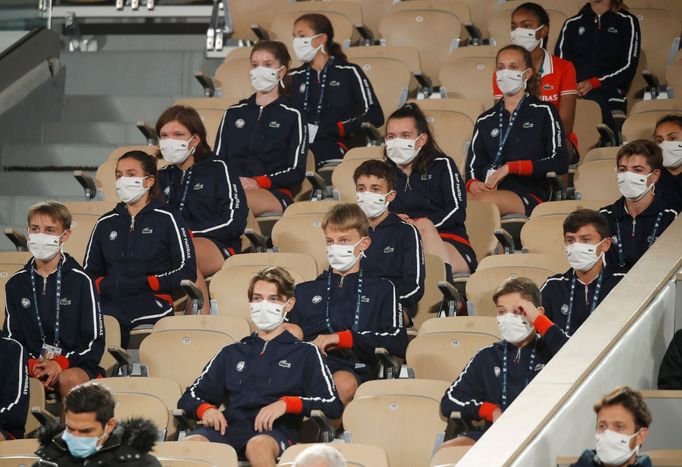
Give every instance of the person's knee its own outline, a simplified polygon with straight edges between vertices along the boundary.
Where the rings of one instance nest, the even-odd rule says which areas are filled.
[[[274,450],[278,450],[277,444],[275,440],[269,436],[265,435],[259,435],[250,439],[247,443],[245,450],[246,457],[250,460],[257,458],[268,457],[272,457],[273,461],[277,456]]]
[[[459,436],[459,437],[449,440],[443,443],[440,448],[451,447],[473,446],[477,442],[473,439],[465,436]]]
[[[202,435],[194,434],[196,435],[191,435],[184,438],[182,441],[195,442],[209,442],[209,439]]]
[[[358,387],[357,379],[349,372],[341,371],[334,373],[333,376],[337,391],[342,401],[345,405],[352,400]]]
[[[66,396],[70,391],[74,387],[86,382],[90,380],[88,376],[83,370],[76,368],[64,370],[60,373],[57,378],[57,383],[59,391],[62,396]]]

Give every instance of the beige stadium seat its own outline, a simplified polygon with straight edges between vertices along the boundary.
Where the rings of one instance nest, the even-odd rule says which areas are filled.
[[[255,41],[260,38],[253,33],[252,26],[265,31],[269,31],[272,20],[278,11],[278,7],[287,1],[285,0],[251,0],[247,1],[239,0],[228,0],[232,22],[233,32],[230,38],[237,39]]]
[[[671,113],[671,112],[663,110],[656,110],[647,112],[630,115],[625,121],[622,128],[623,140],[626,142],[630,142],[639,139],[652,139],[655,129],[656,122],[661,118]]]
[[[495,68],[495,57],[485,57],[466,57],[456,58],[450,61],[441,68],[439,78],[441,85],[445,90],[448,98],[459,98],[476,99],[487,109],[493,107],[493,102],[492,79]],[[465,47],[461,49],[474,48],[478,49],[480,47]]]
[[[442,110],[426,110],[424,113],[433,133],[434,138],[446,155],[454,160],[461,175],[464,176],[466,162],[468,149],[474,129],[474,125],[471,121],[468,116],[458,112],[453,112]]]
[[[336,442],[329,445],[339,451],[347,462],[349,466],[358,467],[389,467],[388,458],[385,451],[381,447],[365,444]],[[312,444],[296,444],[286,449],[282,455],[277,465],[279,467],[295,467],[294,461],[296,456]]]
[[[362,397],[356,396],[345,409],[343,416],[343,426],[354,442],[374,445],[382,447],[388,455],[389,463],[392,467],[411,467],[428,465],[434,447],[442,435],[446,426],[446,421],[440,414],[440,398],[432,398],[420,395],[381,395]]]
[[[671,89],[674,96],[678,96],[682,95],[682,53],[678,52],[675,56],[674,61],[666,66],[665,78],[665,82],[670,89]]]
[[[338,192],[340,196],[340,201],[353,203],[356,202],[356,197],[355,184],[353,177],[355,171],[366,159],[357,159],[347,160],[344,158],[343,162],[336,167],[332,175],[332,182],[335,192]]]
[[[575,174],[574,183],[576,193],[579,193],[581,199],[590,200],[610,200],[609,204],[614,202],[622,196],[618,189],[615,158],[612,160],[598,160],[584,163],[579,165]]]
[[[348,161],[358,159],[366,160],[367,159],[373,159],[382,160],[384,157],[384,146],[362,146],[360,147],[351,148],[344,156],[343,160]]]
[[[314,258],[308,254],[300,253],[274,252],[263,252],[261,253],[251,253],[236,255],[227,259],[223,265],[223,269],[234,268],[248,268],[251,270],[259,270],[271,266],[279,266],[295,272],[304,281],[314,280],[318,275],[318,270]]]
[[[0,330],[4,326],[5,314],[5,285],[11,276],[16,272],[23,268],[24,266],[32,256],[29,252],[0,252]]]
[[[499,245],[499,243],[495,235],[495,231],[501,228],[501,219],[499,210],[495,204],[483,201],[468,200],[467,203],[465,226],[469,239],[479,261],[488,256],[495,253]]]
[[[391,11],[393,12],[415,10],[436,10],[445,11],[455,15],[463,26],[468,26],[472,25],[471,11],[470,6],[466,1],[458,0],[413,0],[409,1],[396,2]],[[467,35],[464,29],[461,32],[461,38],[464,39]]]
[[[251,64],[250,59],[237,59],[225,62],[217,67],[214,77],[217,82],[216,86],[220,88],[222,94],[228,96],[233,96],[241,98],[248,98],[254,91],[250,81],[250,76]]]
[[[655,99],[643,101],[639,101],[634,104],[630,112],[630,115],[655,111],[666,111],[672,114],[677,114],[682,113],[682,98],[671,98],[669,99]]]
[[[485,334],[501,338],[498,325],[495,317],[487,316],[454,316],[456,317],[433,318],[425,321],[419,329],[418,336],[424,336],[428,334],[433,334],[457,332]]]
[[[205,330],[223,333],[235,341],[239,341],[250,334],[249,321],[241,317],[229,316],[195,315],[182,315],[165,317],[155,323],[151,333],[157,332],[175,330]]]
[[[107,157],[107,161],[117,161],[119,157],[128,152],[133,151],[141,151],[154,156],[159,152],[158,146],[154,145],[132,145],[130,146],[124,146],[118,147],[111,151]]]
[[[71,235],[69,239],[64,245],[64,250],[76,259],[82,265],[85,255],[92,231],[101,215],[97,214],[72,214]]]
[[[125,392],[119,392],[114,394],[114,398],[116,402],[114,415],[117,420],[124,420],[137,417],[142,417],[153,422],[159,432],[159,440],[165,439],[170,417],[167,406],[161,399],[154,395],[148,394]]]
[[[38,456],[32,455],[7,455],[9,456],[0,455],[0,467],[29,467],[39,460]]]
[[[466,286],[467,299],[474,307],[476,316],[497,316],[496,306],[492,300],[493,294],[497,287],[512,275],[527,277],[534,281],[538,286],[542,285],[549,276],[565,272],[569,267],[564,255],[563,236],[560,232],[559,237],[560,243],[560,249],[549,253],[538,253],[503,255],[490,256],[481,261],[477,270],[468,280]],[[542,220],[556,220],[558,216],[538,218]],[[530,224],[532,230],[535,220],[531,220],[526,225]],[[559,218],[562,224],[563,219]]]
[[[432,379],[416,378],[404,379],[379,380],[368,381],[360,385],[355,395],[356,398],[386,395],[410,395],[427,397],[433,399],[441,399],[451,382],[439,379]]]
[[[195,466],[210,467],[238,467],[238,460],[236,452],[231,446],[221,443],[204,443],[173,441],[166,441],[155,444],[152,454],[160,460],[161,464],[165,467],[171,465],[181,467],[191,467]]]
[[[117,203],[109,201],[71,201],[63,203],[68,209],[72,215],[78,214],[89,215],[95,215],[100,216],[114,209]]]
[[[560,12],[569,17],[576,15],[581,8],[583,7],[585,2],[581,0],[539,0],[535,2],[541,5],[547,10],[555,10]],[[506,2],[497,2],[499,9],[511,12],[518,6],[525,2],[522,0],[510,0]],[[564,23],[555,23],[550,17],[550,26],[554,29],[561,29]],[[549,48],[546,50],[554,50]]]
[[[175,101],[174,105],[182,105],[192,107],[198,112],[206,129],[207,137],[207,142],[212,149],[225,112],[228,107],[237,103],[241,99],[249,96],[229,97],[223,96],[221,97],[206,97],[200,98],[182,99]]]
[[[611,161],[614,167],[616,163],[616,157],[620,147],[601,147],[589,150],[586,154],[582,154],[579,164],[582,164],[594,161],[603,160],[607,160]]]
[[[416,100],[412,99],[409,101],[418,105],[423,112],[427,113],[435,110],[442,111],[456,112],[465,115],[471,120],[472,124],[475,124],[478,118],[485,110],[485,109],[480,101],[472,99],[460,98],[444,98],[440,99],[428,99]]]
[[[401,61],[388,58],[364,57],[366,58],[355,58],[349,61],[360,66],[363,71],[372,85],[385,116],[389,115],[403,104],[407,100],[411,77],[409,68]]]
[[[45,411],[46,401],[45,391],[40,380],[33,378],[29,378],[29,414],[28,414],[25,426],[25,433],[28,434],[41,427],[41,425],[37,419],[30,412],[33,408],[37,408],[42,411]]]
[[[461,29],[461,23],[455,15],[446,11],[434,10],[410,10],[393,12],[382,19],[379,28],[381,36],[388,45],[412,46],[419,50],[423,72],[433,80],[434,84],[438,84],[440,64],[447,59],[451,49],[453,41],[460,37]]]
[[[314,256],[319,272],[326,270],[328,266],[325,237],[321,227],[322,215],[314,214],[306,214],[289,217],[284,217],[277,221],[272,230],[272,237],[273,245],[283,252],[304,253]]]
[[[444,261],[440,257],[429,254],[425,254],[425,274],[424,293],[421,300],[418,302],[416,314],[413,319],[413,324],[416,329],[419,329],[422,323],[428,319],[436,317],[443,299],[443,295],[438,288],[437,284],[447,280],[446,269]]]
[[[491,39],[494,39],[497,45],[504,46],[510,43],[511,25],[511,14],[514,8],[524,2],[517,2],[511,1],[500,4],[502,8],[491,17],[488,22],[488,29]],[[545,8],[550,18],[550,30],[546,50],[553,51],[558,37],[565,20],[574,14],[579,10],[575,9],[570,15],[557,10]]]
[[[300,215],[313,214],[325,216],[323,215],[328,212],[330,208],[340,203],[339,201],[326,199],[327,200],[313,201],[302,201],[291,204],[284,212],[284,217],[288,217]]]
[[[560,254],[564,252],[565,247],[563,237],[563,223],[565,216],[545,216],[529,219],[522,228],[521,233],[521,242],[524,249],[531,253],[537,253]]]
[[[99,366],[105,370],[105,375],[110,376],[117,362],[115,358],[106,350],[113,347],[116,348],[121,348],[121,335],[120,326],[117,320],[113,316],[107,315],[102,315],[105,334],[105,342],[104,351]]]
[[[0,458],[7,456],[34,456],[34,452],[39,449],[40,445],[38,439],[19,439],[13,440],[0,441]]]
[[[234,60],[246,59],[250,59],[253,47],[249,46],[238,46],[228,51],[228,52],[223,62],[228,62]]]
[[[431,460],[430,467],[454,467],[471,448],[471,446],[451,446],[439,449],[434,455]]]
[[[235,342],[235,341],[222,333],[216,332],[192,330],[179,330],[152,333],[144,339],[140,345],[139,353],[141,363],[145,364],[148,370],[149,376],[172,379],[178,382],[182,388],[188,388],[201,373],[205,365],[224,347]]]
[[[417,75],[422,73],[420,56],[416,48],[409,46],[385,45],[378,45],[376,46],[350,47],[343,51],[347,55],[348,60],[355,63],[356,60],[368,58],[383,58],[401,61],[407,67],[411,74]],[[379,3],[382,0],[368,0]]]
[[[600,137],[597,126],[602,123],[601,118],[601,110],[598,104],[594,101],[583,99],[577,99],[573,130],[577,137],[578,141],[578,150],[581,156],[581,161],[591,148],[599,143]]]
[[[561,201],[553,201],[542,203],[535,208],[529,218],[534,218],[546,216],[560,216],[564,218],[569,214],[578,209],[591,209],[597,211],[602,207],[611,203],[604,200],[565,200]]]

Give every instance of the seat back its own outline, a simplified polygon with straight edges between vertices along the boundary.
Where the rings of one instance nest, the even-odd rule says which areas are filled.
[[[471,448],[471,446],[449,446],[438,449],[431,460],[430,467],[454,467]]]
[[[188,462],[203,462],[196,465],[209,465],[213,467],[238,467],[238,460],[236,452],[230,445],[222,443],[199,443],[176,441],[166,441],[155,444],[153,449],[152,454],[158,458],[164,466],[168,465],[167,461],[177,462],[177,466],[193,465]]]
[[[446,155],[454,160],[461,175],[464,176],[467,154],[467,150],[474,130],[474,126],[469,117],[461,113],[442,110],[427,110],[425,114],[427,121],[431,127],[434,139],[437,140],[439,145]]]
[[[69,239],[64,245],[64,250],[76,259],[79,264],[83,264],[88,244],[93,230],[98,221],[101,216],[98,214],[72,214],[71,234]]]
[[[322,200],[320,201],[302,201],[291,204],[284,212],[284,217],[288,217],[309,214],[323,215],[327,213],[330,208],[340,203],[339,201],[333,200]]]
[[[601,160],[610,160],[615,168],[617,154],[620,148],[618,147],[600,147],[598,148],[594,148],[590,150],[585,154],[581,154],[580,164],[583,164],[589,162]]]
[[[671,113],[677,113],[664,110],[651,110],[653,111],[641,112],[630,115],[625,121],[622,128],[623,140],[626,142],[630,142],[639,139],[651,139],[655,130],[656,122],[661,118]]]
[[[107,315],[102,315],[105,333],[105,347],[99,366],[105,370],[105,375],[110,375],[114,368],[117,362],[115,358],[106,350],[111,347],[121,347],[121,335],[120,326],[117,320],[113,316]]]
[[[451,98],[433,99],[410,100],[410,102],[417,104],[423,112],[428,113],[435,110],[442,111],[456,112],[465,115],[471,120],[472,124],[475,124],[478,118],[485,110],[481,102],[475,99],[459,98],[449,97]]]
[[[242,98],[246,98],[253,93],[253,89],[251,85],[250,78],[251,63],[249,59],[235,59],[221,63],[216,70],[214,77],[219,82],[219,86],[222,94],[228,96],[234,96]]]
[[[489,255],[494,253],[497,248],[499,243],[494,233],[496,230],[501,228],[501,218],[499,210],[495,204],[489,202],[472,200],[467,200],[465,227],[478,261]]]
[[[175,101],[174,105],[182,105],[194,108],[199,115],[206,129],[207,141],[210,147],[214,147],[216,137],[219,130],[222,119],[227,108],[237,103],[240,99],[248,97],[248,95],[233,97],[224,95],[221,97],[210,97],[182,99]],[[241,47],[239,50],[246,49]]]
[[[341,202],[356,203],[356,193],[355,184],[353,177],[355,170],[364,162],[369,159],[356,159],[348,160],[345,158],[334,170],[332,174],[332,183],[335,191],[339,193]]]
[[[269,266],[278,266],[283,267],[290,271],[295,271],[301,278],[304,281],[314,280],[318,275],[318,269],[314,258],[308,254],[300,253],[276,252],[263,252],[261,253],[248,253],[232,256],[226,260],[223,265],[223,269],[234,268],[248,268],[253,271],[256,268],[262,269]]]
[[[440,257],[429,254],[425,254],[425,265],[424,269],[425,273],[424,293],[421,300],[418,302],[416,314],[413,319],[413,324],[418,330],[422,323],[428,319],[435,317],[440,308],[443,297],[437,286],[438,282],[447,280],[446,270],[444,261]]]
[[[596,126],[602,123],[601,111],[600,107],[595,101],[583,99],[577,99],[576,106],[573,130],[577,137],[578,141],[578,150],[581,156],[581,160],[593,146],[599,143],[600,136]]]
[[[419,330],[418,335],[434,334],[456,332],[486,334],[500,338],[499,326],[498,328],[496,317],[475,315],[477,316],[459,316],[429,319],[423,323]]]
[[[0,252],[0,330],[4,326],[5,314],[6,296],[4,292],[6,283],[13,274],[23,268],[23,267],[32,256],[30,252]]]
[[[342,455],[346,461],[349,467],[389,467],[388,458],[385,451],[380,447],[368,444],[348,443],[334,443],[330,446],[338,450]],[[297,455],[313,444],[306,444],[300,443],[289,447],[285,450],[278,462],[278,467],[290,466],[295,467],[294,461]]]
[[[257,26],[265,31],[269,31],[272,19],[278,11],[280,5],[284,2],[281,0],[251,0],[247,1],[239,0],[228,0],[228,4],[232,23],[233,32],[230,36],[234,39],[241,39],[253,41],[260,40],[252,31],[252,26]]]
[[[440,83],[445,89],[449,98],[459,98],[476,99],[487,109],[493,106],[492,75],[495,69],[495,57],[463,57],[455,59],[442,67],[440,73]]]
[[[169,421],[169,415],[167,406],[161,399],[152,394],[136,393],[119,392],[114,394],[114,398],[116,402],[115,410],[114,414],[117,420],[122,420],[139,417],[152,421],[160,433],[159,438],[164,440]]]
[[[667,111],[670,113],[682,113],[682,98],[677,98],[644,100],[635,102],[629,114],[632,115],[654,111]]]
[[[537,3],[547,10],[553,10],[558,11],[569,17],[576,15],[585,3],[580,0],[538,0]],[[524,2],[523,0],[510,0],[506,2],[497,2],[499,10],[503,10],[511,12]],[[557,23],[550,19],[550,23],[554,29],[561,29],[563,22]],[[549,48],[549,47],[546,50],[554,50]]]
[[[37,407],[44,410],[46,403],[46,397],[44,388],[39,380],[35,378],[29,378],[29,410],[34,407]],[[37,429],[41,426],[37,419],[29,412],[25,426],[25,433],[30,433]]]
[[[558,215],[554,216],[548,216],[536,217],[528,220],[521,229],[521,240],[523,248],[532,253],[538,253],[559,254],[565,250],[563,231],[563,223],[565,216]]]
[[[176,380],[154,377],[113,377],[100,379],[97,381],[115,394],[122,393],[128,393],[141,394],[153,396],[161,400],[168,409],[176,409],[178,401],[182,394],[182,389]]]
[[[184,315],[180,316],[171,316],[165,317],[155,323],[151,333],[172,330],[209,330],[222,333],[229,337],[235,341],[239,341],[250,334],[249,322],[244,318],[232,316],[192,315]]]
[[[574,184],[576,192],[580,194],[580,200],[610,200],[609,203],[612,203],[622,196],[618,188],[615,160],[597,160],[588,162],[579,165],[574,176]]]
[[[415,74],[421,73],[421,63],[419,53],[416,48],[409,46],[385,45],[379,45],[375,46],[351,47],[344,50],[350,62],[357,63],[363,59],[370,58],[383,58],[401,61],[408,69],[410,73]],[[378,3],[382,0],[368,0]],[[373,85],[377,85],[374,81],[370,80]],[[384,114],[387,115],[386,109],[384,109]]]
[[[110,201],[69,201],[63,203],[72,215],[76,214],[95,215],[100,216],[114,209],[117,203]]]
[[[39,441],[36,439],[18,439],[16,440],[8,440],[0,442],[0,458],[4,456],[34,456],[34,452],[39,449],[40,445]]]
[[[421,378],[411,379],[371,380],[361,384],[356,392],[355,397],[368,397],[380,395],[407,395],[424,396],[438,401],[442,397],[449,386],[450,382],[440,379],[431,379]]]
[[[315,258],[318,271],[326,270],[328,266],[325,237],[321,227],[322,215],[316,214],[304,214],[290,217],[284,217],[276,222],[272,231],[272,237],[273,245],[281,251],[308,254]]]
[[[609,202],[604,200],[564,200],[562,201],[551,201],[539,204],[532,212],[530,218],[534,218],[548,216],[560,216],[564,218],[569,214],[578,209],[591,209],[597,211],[601,208],[609,204]]]
[[[40,459],[34,455],[0,455],[0,467],[29,467],[33,465]]]
[[[384,158],[384,146],[363,146],[359,147],[351,148],[344,156],[343,161],[348,161],[358,159],[364,160],[369,159],[375,159],[380,160]]]
[[[350,61],[360,66],[372,85],[379,102],[385,115],[389,115],[403,104],[407,99],[411,77],[409,68],[401,61],[389,58],[377,57],[358,57]]]
[[[679,428],[679,421],[682,417],[682,390],[642,390],[642,395],[653,417],[655,417],[656,423],[650,426],[646,444],[646,451],[652,452],[652,450],[670,450],[674,448],[678,449],[677,454],[680,455]],[[665,457],[665,453],[660,451],[661,458]],[[682,461],[682,456],[676,458]],[[660,464],[654,462],[655,466]]]
[[[396,2],[391,10],[394,12],[398,11],[421,10],[434,10],[445,11],[454,14],[459,20],[462,25],[468,25],[472,24],[470,5],[467,2],[459,0],[412,0],[408,2]],[[462,40],[466,37],[464,29],[461,33]]]

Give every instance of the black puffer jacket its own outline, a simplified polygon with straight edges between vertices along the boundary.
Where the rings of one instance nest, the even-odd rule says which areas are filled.
[[[77,458],[71,455],[66,444],[61,438],[64,428],[57,425],[52,425],[42,428],[39,434],[40,449],[35,453],[43,460],[55,463],[61,467],[85,466],[161,467],[161,463],[149,453],[153,448],[157,435],[157,430],[152,422],[141,418],[133,418],[119,423],[104,444],[102,448],[93,455],[85,459]],[[33,467],[38,467],[40,463],[36,463]]]

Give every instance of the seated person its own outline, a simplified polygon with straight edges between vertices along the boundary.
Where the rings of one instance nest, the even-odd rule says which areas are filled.
[[[471,199],[491,202],[498,207],[501,215],[516,214],[529,216],[536,205],[552,199],[552,189],[546,175],[551,172],[561,175],[568,172],[568,155],[565,142],[566,138],[559,113],[553,104],[539,100],[539,80],[530,54],[525,48],[510,44],[497,52],[496,81],[504,96],[495,106],[483,113],[476,122],[467,161],[467,178],[466,187]]]
[[[493,298],[498,310],[497,320],[503,340],[477,352],[446,392],[441,402],[441,414],[449,418],[453,411],[461,412],[463,420],[484,420],[486,424],[483,431],[471,431],[447,442],[442,446],[472,446],[490,425],[495,422],[530,382],[561,348],[568,338],[544,313],[540,291],[530,279],[520,277],[507,280],[496,291]]]
[[[648,436],[648,428],[652,421],[652,416],[640,392],[634,390],[626,386],[615,389],[594,405],[594,410],[597,415],[596,434],[596,450],[585,450],[576,463],[570,467],[652,467],[652,463],[649,457],[645,455],[639,455],[639,450]]]
[[[404,221],[389,211],[388,206],[395,198],[396,178],[393,169],[384,162],[376,160],[367,160],[356,169],[353,176],[356,187],[357,204],[368,217],[371,245],[365,252],[366,260],[365,265],[368,275],[388,279],[395,285],[402,309],[411,319],[417,311],[417,304],[423,295],[425,275],[424,254],[419,233],[416,227]]]
[[[28,247],[33,256],[23,269],[14,274],[6,284],[6,307],[7,315],[3,331],[5,335],[19,342],[24,348],[28,362],[29,375],[40,380],[46,389],[57,391],[62,398],[75,386],[103,375],[104,371],[99,365],[104,349],[104,333],[100,306],[94,283],[72,256],[62,252],[63,244],[69,240],[72,219],[69,210],[62,204],[55,201],[45,201],[32,206],[28,213]]]
[[[160,154],[169,165],[159,170],[159,185],[167,202],[181,214],[192,233],[191,238],[195,249],[198,274],[197,284],[205,297],[202,314],[209,314],[209,295],[204,278],[212,275],[221,269],[225,259],[241,251],[241,236],[245,231],[248,212],[245,195],[241,185],[228,170],[227,164],[214,156],[206,141],[206,130],[198,113],[192,107],[174,106],[163,112],[156,124],[156,131],[159,138]]]
[[[568,215],[564,221],[563,226],[566,257],[571,267],[566,273],[555,275],[547,279],[541,289],[544,314],[569,336],[575,332],[624,276],[625,274],[605,261],[605,254],[610,249],[612,241],[607,220],[598,212],[587,209],[579,209]]]
[[[605,255],[608,263],[628,271],[651,246],[662,233],[677,217],[676,203],[656,188],[662,169],[662,150],[653,142],[646,140],[636,140],[621,147],[617,155],[617,168],[618,188],[623,196],[612,205],[601,208],[600,212],[607,218],[614,245]]]
[[[671,114],[660,119],[657,123],[655,129],[654,139],[661,149],[662,153],[664,170],[662,170],[659,182],[660,187],[666,192],[666,195],[676,198],[677,202],[682,204],[682,115],[678,114]]]
[[[309,446],[299,453],[294,460],[293,467],[347,467],[347,463],[342,454],[336,449],[329,444],[318,443]]]
[[[397,182],[395,186],[396,196],[392,203],[392,211],[405,222],[415,226],[420,233],[426,253],[438,256],[446,263],[450,265],[453,273],[466,273],[473,272],[477,265],[476,255],[469,240],[465,227],[466,211],[465,187],[455,162],[442,151],[435,140],[425,115],[416,104],[406,104],[391,114],[386,123],[386,143],[385,152],[386,162],[393,168]]]
[[[26,365],[26,357],[22,345],[15,340],[1,336],[0,341],[0,378],[0,441],[24,438],[24,429],[28,413],[29,403],[28,371]]]
[[[197,275],[196,257],[193,245],[189,238],[189,230],[180,215],[171,207],[164,203],[157,179],[157,159],[141,151],[131,151],[122,155],[118,160],[116,168],[116,190],[121,202],[111,211],[100,217],[91,235],[84,261],[84,269],[95,281],[101,296],[102,312],[115,317],[121,326],[122,345],[127,348],[131,328],[143,324],[153,324],[163,317],[173,315],[173,299],[170,292],[180,287],[182,280],[196,281]]]
[[[250,79],[256,92],[248,98],[228,108],[223,116],[214,147],[219,158],[227,162],[232,174],[238,176],[245,191],[249,208],[256,217],[266,212],[282,213],[293,201],[293,197],[304,179],[308,151],[307,128],[303,116],[290,97],[291,89],[291,79],[287,74],[291,59],[284,43],[273,41],[260,41],[252,48]]]
[[[333,375],[342,402],[346,405],[351,401],[359,384],[373,378],[379,365],[374,350],[382,347],[395,356],[404,357],[407,345],[407,335],[403,324],[395,287],[389,280],[371,277],[367,275],[362,257],[371,244],[368,221],[363,211],[355,204],[339,204],[332,207],[324,216],[322,224],[327,244],[327,256],[330,266],[318,279],[300,284],[296,287],[296,304],[289,317],[289,322],[299,325],[303,331],[305,340],[314,343],[326,358],[326,362]]]
[[[659,372],[658,381],[658,388],[662,390],[682,390],[682,329],[677,330],[662,360]]]
[[[300,340],[291,333],[283,321],[296,302],[293,280],[287,271],[278,267],[269,267],[259,272],[252,278],[248,291],[252,320],[259,331],[237,343],[226,346],[208,363],[201,375],[185,392],[177,406],[203,422],[204,426],[192,431],[183,441],[216,442],[229,444],[254,467],[275,466],[276,460],[285,449],[298,441],[298,433],[303,416],[310,416],[311,410],[322,410],[327,417],[339,418],[343,408],[329,372],[317,347]]]
[[[56,465],[62,467],[88,466],[127,467],[161,467],[161,463],[150,454],[158,435],[157,429],[151,421],[140,418],[133,418],[120,422],[114,418],[115,398],[104,386],[94,383],[85,383],[74,388],[65,399],[65,426],[51,425],[41,428],[39,433],[40,449],[35,453],[43,462],[36,462],[33,467],[51,466]]]

